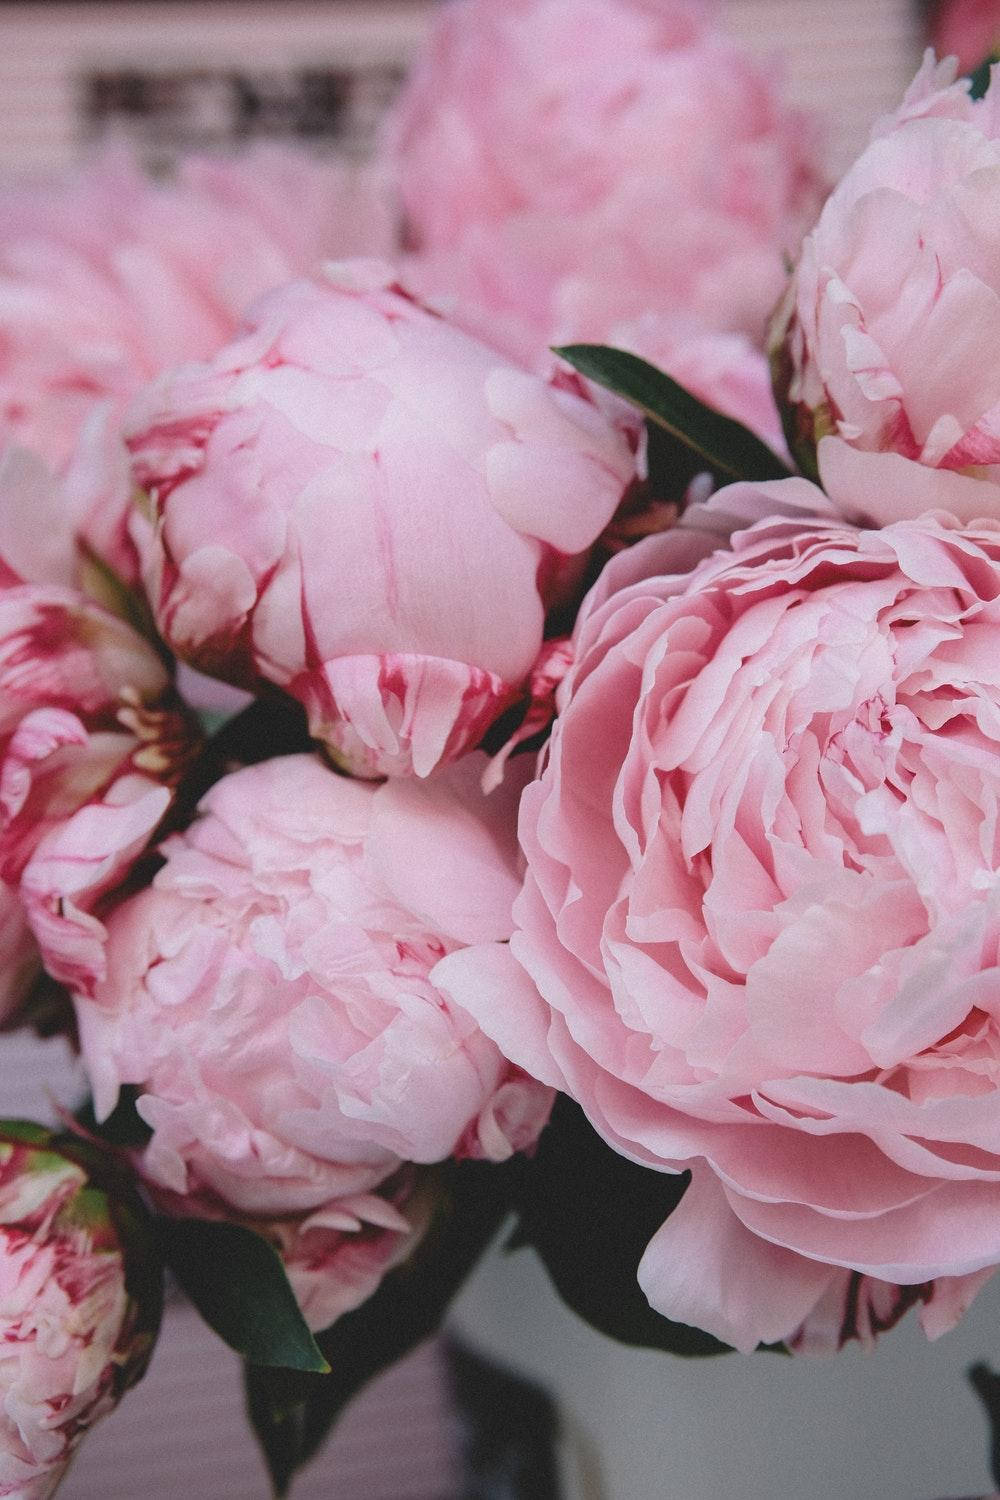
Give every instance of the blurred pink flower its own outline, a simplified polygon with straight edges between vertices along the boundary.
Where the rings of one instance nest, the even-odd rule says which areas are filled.
[[[204,799],[199,820],[163,845],[166,862],[150,889],[130,899],[109,919],[108,975],[92,998],[77,1001],[81,1044],[100,1117],[111,1111],[122,1083],[140,1084],[139,1112],[154,1131],[141,1165],[152,1182],[173,1193],[213,1192],[238,1212],[263,1217],[337,1208],[333,1201],[370,1193],[406,1162],[432,1163],[454,1155],[501,1160],[533,1143],[549,1115],[551,1092],[513,1068],[464,1012],[453,1012],[427,977],[440,956],[469,942],[505,938],[517,885],[514,813],[522,778],[512,774],[490,799],[478,789],[485,758],[473,756],[427,783],[399,781],[376,786],[343,778],[309,755],[271,760],[223,778]]]
[[[510,945],[477,945],[445,957],[431,977],[456,1005],[464,1005],[513,1061],[576,1098],[606,1140],[630,1159],[662,1171],[693,1170],[687,1195],[648,1246],[638,1274],[653,1308],[746,1350],[777,1339],[806,1350],[873,1338],[916,1303],[930,1337],[952,1326],[1000,1260],[1000,1152],[996,1132],[1000,1042],[996,998],[1000,974],[1000,698],[993,645],[1000,625],[1000,521],[961,526],[942,514],[864,532],[830,519],[830,502],[801,480],[720,490],[703,515],[615,557],[582,607],[553,736],[520,806],[520,840],[529,866]],[[718,553],[718,521],[763,517]]]
[[[152,182],[123,152],[111,153],[63,179],[0,186],[0,449],[14,442],[33,449],[59,474],[70,468],[64,503],[87,543],[126,577],[134,577],[135,561],[124,525],[130,499],[128,473],[117,430],[124,407],[140,386],[170,365],[207,356],[230,336],[247,305],[263,292],[331,255],[381,251],[392,243],[389,209],[374,185],[350,169],[271,145],[234,160],[188,160],[170,183]]]
[[[758,343],[785,282],[782,254],[794,254],[819,205],[823,188],[812,123],[782,102],[771,72],[711,27],[707,7],[684,0],[554,0],[461,0],[441,8],[432,33],[391,118],[386,144],[405,211],[415,289],[476,320],[504,347],[534,364],[551,342],[604,341],[614,325],[650,312],[686,315],[710,330],[742,332]]]
[[[0,1141],[0,1348],[0,1494],[22,1500],[46,1500],[54,1493],[76,1448],[92,1424],[107,1414],[144,1371],[155,1334],[155,1311],[140,1308],[126,1287],[126,1247],[120,1240],[104,1193],[90,1184],[84,1170],[43,1143],[28,1145],[6,1137]]]
[[[564,598],[635,473],[626,439],[587,400],[526,373],[416,303],[381,263],[361,261],[329,268],[325,278],[289,284],[258,303],[239,337],[209,365],[186,367],[164,378],[137,402],[130,420],[134,475],[149,494],[153,517],[144,577],[160,630],[173,649],[201,669],[250,687],[268,679],[306,705],[312,731],[344,765],[362,776],[413,772],[421,776],[470,748],[519,694],[541,647],[546,608]]]
[[[1000,337],[1000,273],[994,228],[1000,206],[1000,85],[994,80],[981,101],[970,100],[967,81],[954,83],[954,62],[937,64],[930,53],[897,112],[878,124],[872,141],[829,198],[816,227],[806,240],[785,307],[775,326],[779,372],[805,461],[818,443],[821,462],[841,476],[859,515],[881,524],[937,506],[966,519],[1000,512],[1000,370],[993,353]]]
[[[1000,47],[1000,3],[996,0],[937,0],[931,35],[932,44],[940,57],[955,55],[961,72],[969,73]]]

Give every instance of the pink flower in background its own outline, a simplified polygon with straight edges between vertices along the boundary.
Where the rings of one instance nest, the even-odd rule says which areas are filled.
[[[464,1011],[453,1012],[427,977],[439,957],[467,943],[505,938],[511,930],[510,906],[518,887],[514,814],[522,779],[512,775],[489,800],[478,790],[485,758],[474,756],[425,784],[405,780],[377,786],[340,777],[311,755],[278,758],[227,776],[211,790],[192,829],[165,842],[166,864],[147,891],[127,901],[109,920],[108,975],[91,1000],[78,1001],[81,1044],[100,1117],[111,1111],[122,1083],[140,1084],[139,1112],[154,1131],[141,1165],[152,1182],[173,1193],[213,1193],[241,1213],[264,1217],[312,1211],[372,1190],[407,1162],[434,1163],[454,1154],[500,1160],[532,1144],[547,1119],[552,1093],[512,1067]]]
[[[231,335],[247,305],[261,293],[331,255],[381,251],[391,243],[390,213],[374,184],[347,168],[273,145],[234,160],[189,160],[170,183],[151,182],[124,153],[112,153],[64,180],[0,186],[0,448],[13,442],[29,447],[60,473],[70,467],[64,503],[87,543],[127,578],[135,575],[135,559],[124,527],[130,498],[128,473],[117,430],[124,406],[140,386],[165,368],[185,360],[206,357]]]
[[[418,291],[448,299],[533,364],[551,342],[604,339],[615,325],[649,312],[683,313],[711,330],[738,331],[762,342],[766,319],[784,286],[783,253],[793,254],[818,207],[823,187],[811,122],[783,103],[770,72],[711,27],[706,7],[683,0],[515,0],[500,7],[491,0],[460,0],[443,8],[390,121],[385,151],[393,162],[411,247],[417,254],[412,274]]]
[[[202,669],[249,687],[268,679],[305,703],[313,733],[350,769],[364,775],[413,772],[422,776],[475,745],[491,722],[517,697],[541,648],[546,608],[565,597],[635,472],[628,443],[589,401],[524,372],[414,302],[382,264],[358,261],[329,269],[326,278],[289,284],[258,303],[240,336],[209,365],[185,367],[164,378],[138,401],[130,418],[134,479],[149,492],[155,525],[144,572],[160,631],[173,649]]]
[[[930,1336],[950,1328],[1000,1259],[1000,1027],[996,1003],[1000,970],[1000,701],[994,644],[1000,621],[1000,524],[929,515],[875,532],[773,512],[783,500],[809,505],[804,482],[722,490],[708,509],[767,517],[689,572],[712,539],[688,524],[614,558],[583,607],[552,740],[521,803],[520,840],[529,865],[510,946],[477,946],[445,958],[432,977],[520,1066],[576,1097],[605,1139],[630,1159],[664,1171],[693,1170],[691,1187],[643,1256],[639,1279],[655,1309],[749,1351],[762,1339],[814,1350],[877,1334],[915,1303]]]
[[[156,1310],[140,1308],[126,1286],[126,1253],[110,1214],[106,1195],[89,1183],[86,1172],[45,1145],[44,1133],[28,1126],[28,1145],[7,1137],[0,1147],[0,1494],[22,1500],[49,1500],[80,1442],[92,1424],[112,1411],[123,1393],[142,1376],[155,1336]]]
[[[122,880],[169,808],[173,786],[194,749],[194,732],[172,694],[168,674],[158,653],[122,619],[58,578],[71,569],[69,537],[52,522],[57,489],[25,456],[10,457],[0,467],[0,927],[3,931],[1,1012],[9,1017],[38,969],[36,942],[51,974],[85,988],[102,972],[104,928],[92,910],[102,894]]]
[[[782,379],[805,450],[821,439],[828,463],[845,472],[859,512],[882,524],[938,505],[965,519],[1000,513],[1000,369],[993,355],[1000,333],[1000,280],[993,227],[1000,207],[1000,133],[997,82],[979,102],[969,99],[967,81],[954,84],[954,63],[935,64],[930,53],[899,110],[876,127],[875,137],[832,194],[807,241],[775,338],[784,338]]]
[[[956,55],[959,68],[963,73],[971,72],[1000,46],[1000,5],[997,0],[937,0],[931,36],[934,47],[939,56]]]

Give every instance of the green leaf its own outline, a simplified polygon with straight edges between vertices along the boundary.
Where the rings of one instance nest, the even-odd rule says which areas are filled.
[[[187,1295],[214,1331],[231,1347],[252,1363],[303,1371],[324,1372],[329,1368],[304,1320],[277,1252],[259,1235],[240,1225],[224,1222],[159,1217],[156,1221],[157,1235],[164,1259]]]
[[[989,87],[992,67],[1000,60],[1000,53],[992,50],[968,76],[970,82],[969,97],[973,100],[979,100],[985,95]]]
[[[563,1301],[589,1325],[621,1343],[699,1357],[728,1351],[726,1346],[705,1332],[672,1322],[652,1310],[637,1282],[637,1268],[647,1243],[682,1199],[690,1174],[668,1175],[638,1166],[616,1153],[597,1135],[578,1106],[560,1094],[550,1122],[518,1187],[518,1226],[507,1248],[533,1247],[541,1259]]]
[[[436,1204],[431,1224],[412,1256],[388,1274],[371,1297],[316,1338],[332,1370],[325,1378],[250,1366],[245,1371],[248,1414],[265,1456],[276,1495],[285,1496],[296,1471],[315,1454],[346,1405],[368,1381],[390,1366],[439,1328],[448,1306],[509,1212],[513,1180],[521,1164],[494,1165],[451,1161],[431,1174]]]
[[[148,1143],[152,1133],[150,1128],[137,1112],[136,1104],[140,1094],[139,1088],[133,1085],[124,1085],[120,1088],[118,1099],[112,1112],[100,1123],[96,1119],[92,1099],[88,1098],[76,1111],[74,1118],[85,1133],[104,1142],[113,1147],[127,1149],[140,1149]]]
[[[649,420],[668,432],[699,458],[701,468],[710,471],[721,484],[744,480],[759,482],[790,477],[791,472],[782,460],[748,428],[703,403],[673,379],[634,354],[604,346],[579,344],[555,348],[553,352],[573,366],[578,372],[639,408]]]
[[[2,1119],[0,1123],[0,1141],[39,1147],[46,1147],[55,1140],[53,1131],[34,1122],[21,1119]]]

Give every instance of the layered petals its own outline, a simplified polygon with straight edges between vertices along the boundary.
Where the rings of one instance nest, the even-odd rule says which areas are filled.
[[[4,986],[0,1010],[10,1017],[38,970],[39,954],[52,976],[87,990],[102,975],[104,929],[95,910],[105,893],[121,882],[162,821],[198,738],[177,700],[159,654],[127,624],[76,590],[53,584],[19,582],[8,568],[8,585],[0,588],[0,883],[4,914]]]
[[[136,481],[149,492],[156,524],[147,555],[146,584],[161,630],[174,649],[202,669],[247,686],[275,682],[306,705],[313,731],[345,767],[363,776],[429,772],[476,745],[488,726],[522,693],[542,644],[546,609],[569,594],[586,554],[610,518],[636,470],[628,442],[584,397],[531,376],[417,304],[383,264],[356,262],[328,268],[323,277],[282,288],[258,304],[240,337],[207,366],[187,367],[164,379],[134,408],[130,442]]]
[[[757,495],[760,508],[791,502],[708,556],[710,527],[679,528],[617,557],[582,608],[553,736],[521,804],[520,839],[528,867],[509,948],[477,946],[443,960],[434,977],[523,1066],[572,1093],[609,1144],[638,1163],[666,1171],[693,1170],[688,1194],[648,1248],[639,1277],[655,1308],[745,1349],[778,1339],[811,1351],[873,1338],[915,1304],[931,1336],[950,1327],[1000,1260],[1000,1037],[996,993],[1000,970],[1000,683],[993,644],[1000,621],[1000,528],[931,513],[875,531],[802,516],[809,488],[791,480]],[[717,494],[703,520],[752,509],[752,485]],[[669,571],[701,534],[704,559],[690,572]]]
[[[247,305],[263,292],[331,255],[385,252],[393,239],[388,202],[371,175],[279,146],[266,146],[233,160],[187,159],[169,182],[149,179],[123,150],[109,152],[66,179],[0,184],[0,451],[14,444],[30,449],[64,479],[62,536],[73,535],[130,581],[137,577],[137,558],[127,527],[132,490],[119,429],[125,407],[142,385],[175,362],[208,357],[234,330]]]
[[[477,786],[486,762],[474,756],[428,783],[374,785],[344,778],[310,755],[274,759],[223,778],[205,798],[198,821],[162,846],[166,862],[150,889],[126,901],[109,919],[107,978],[90,999],[77,999],[81,1043],[100,1116],[111,1111],[122,1083],[139,1085],[138,1111],[153,1131],[141,1168],[156,1188],[175,1194],[210,1194],[238,1213],[266,1218],[331,1211],[333,1203],[371,1193],[407,1163],[430,1164],[454,1155],[501,1160],[533,1143],[549,1114],[552,1092],[512,1067],[465,1010],[453,1010],[429,976],[439,958],[471,941],[507,938],[518,884],[513,814],[522,779],[508,778],[488,806]],[[308,1236],[333,1257],[317,1217]]]
[[[805,464],[813,464],[815,447],[833,439],[862,455],[878,455],[880,462],[852,466],[868,496],[858,496],[870,517],[884,523],[917,513],[931,504],[952,509],[964,519],[1000,514],[1000,388],[993,352],[1000,333],[1000,279],[997,258],[1000,193],[1000,119],[996,79],[978,101],[971,98],[969,80],[957,81],[954,57],[938,65],[930,52],[897,112],[878,123],[870,144],[831,194],[809,236],[774,330],[776,363],[787,409],[787,426]],[[943,472],[931,501],[925,469]]]
[[[742,333],[759,345],[769,312],[784,288],[783,252],[792,255],[819,205],[822,183],[814,129],[804,115],[785,105],[771,75],[712,26],[709,6],[685,0],[517,0],[499,7],[488,0],[463,0],[440,11],[423,52],[391,115],[386,142],[404,209],[414,284],[500,346],[533,365],[544,359],[549,344],[577,341],[617,342],[620,326],[648,314],[685,318],[701,331]]]
[[[105,1193],[88,1182],[86,1171],[45,1144],[27,1146],[17,1136],[0,1141],[0,1390],[0,1494],[23,1500],[49,1500],[89,1427],[113,1410],[121,1396],[143,1374],[152,1346],[159,1309],[139,1305],[127,1264],[129,1249],[120,1238]]]

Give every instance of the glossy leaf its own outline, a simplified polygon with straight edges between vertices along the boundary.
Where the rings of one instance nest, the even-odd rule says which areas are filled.
[[[605,346],[577,344],[557,348],[553,351],[582,375],[625,399],[644,413],[647,419],[671,434],[698,458],[701,469],[711,472],[720,484],[744,480],[759,482],[789,477],[791,472],[782,460],[747,427],[706,405],[669,376],[634,354]]]
[[[225,1342],[252,1363],[301,1371],[324,1372],[327,1364],[305,1322],[277,1252],[259,1235],[237,1224],[197,1219],[158,1218],[155,1225],[163,1257],[181,1286],[206,1321]]]

